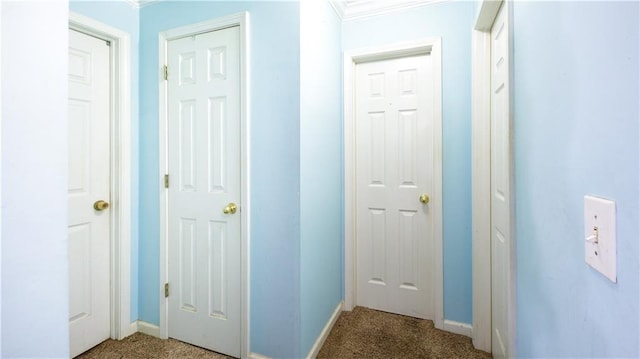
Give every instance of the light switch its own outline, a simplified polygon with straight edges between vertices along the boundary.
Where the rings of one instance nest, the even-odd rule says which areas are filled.
[[[588,195],[584,197],[584,232],[585,252],[585,262],[615,283],[617,281],[616,266],[616,210],[614,201]]]

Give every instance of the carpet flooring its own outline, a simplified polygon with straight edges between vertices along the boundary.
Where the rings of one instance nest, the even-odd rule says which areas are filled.
[[[383,312],[357,306],[352,312],[342,312],[326,340],[317,357],[318,359],[331,358],[365,358],[370,359],[381,358],[441,358],[480,359],[491,358],[491,354],[474,349],[470,338],[436,329],[432,321]]]
[[[360,307],[356,307],[352,312],[342,312],[325,342],[318,355],[319,359],[338,359],[439,358],[482,359],[491,358],[491,354],[473,349],[470,338],[435,329],[432,321],[424,320],[382,312]],[[75,358],[84,359],[146,359],[157,358],[176,359],[183,358],[206,359],[220,359],[229,357],[172,339],[163,340],[140,333],[136,333],[120,341],[108,340]]]
[[[164,340],[144,334],[138,332],[120,341],[109,339],[86,352],[76,357],[76,359],[181,359],[185,358],[202,359],[225,359],[230,357],[172,339]]]

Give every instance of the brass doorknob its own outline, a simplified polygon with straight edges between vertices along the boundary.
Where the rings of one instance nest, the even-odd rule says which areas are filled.
[[[426,204],[428,203],[430,199],[428,195],[424,194],[422,194],[419,198],[420,202],[424,203],[422,204]]]
[[[223,209],[223,213],[226,214],[235,214],[237,210],[237,205],[234,203],[230,203]]]
[[[99,200],[95,202],[93,206],[96,211],[102,211],[108,208],[109,208],[109,203],[103,200]]]

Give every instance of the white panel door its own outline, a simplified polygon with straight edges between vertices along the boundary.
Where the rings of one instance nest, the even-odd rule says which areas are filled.
[[[511,241],[510,214],[510,200],[511,196],[510,179],[510,150],[509,88],[508,75],[509,68],[508,41],[506,23],[507,10],[503,5],[496,18],[491,33],[491,136],[491,254],[492,286],[492,351],[495,358],[503,358],[508,356],[509,330],[508,326],[510,266],[510,245]]]
[[[356,161],[357,305],[415,317],[433,319],[433,274],[428,270],[432,267],[434,242],[433,233],[433,217],[429,204],[420,202],[420,195],[432,195],[433,187],[434,135],[432,59],[428,54],[360,64],[356,65]]]
[[[110,149],[109,74],[110,48],[107,42],[70,29],[69,34],[69,146],[68,209],[69,213],[68,232],[69,273],[70,298],[69,302],[70,352],[72,358],[110,337],[110,278],[109,274],[110,246],[110,209],[96,210],[93,205],[100,200],[108,203],[110,196]]]
[[[224,209],[241,202],[240,141],[240,112],[239,27],[225,29],[170,41],[168,45],[168,117],[169,169],[170,181],[168,202],[169,208],[169,279],[170,287],[168,324],[170,337],[236,357],[240,357],[241,315],[241,255],[240,208],[234,213],[224,213]]]

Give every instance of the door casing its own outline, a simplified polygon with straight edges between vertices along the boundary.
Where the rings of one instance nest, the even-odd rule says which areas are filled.
[[[478,349],[491,352],[492,333],[491,312],[492,304],[491,291],[491,151],[491,30],[501,6],[506,6],[508,47],[510,61],[508,70],[510,121],[513,125],[513,5],[511,1],[496,0],[483,0],[475,22],[472,41],[472,182],[473,288],[473,329],[472,338],[474,346]],[[509,290],[508,300],[509,334],[507,341],[509,348],[508,357],[515,357],[516,351],[515,331],[516,327],[516,279],[515,266],[516,262],[514,194],[512,189],[510,208],[510,257],[505,259],[511,269],[508,282]],[[511,145],[510,162],[513,170],[513,147]],[[508,179],[513,190],[513,171]]]
[[[131,116],[130,65],[131,61],[130,50],[130,34],[79,14],[69,12],[69,28],[110,42],[111,49],[110,62],[110,155],[111,159],[110,178],[111,206],[112,214],[110,244],[110,289],[111,303],[110,314],[111,338],[120,340],[137,331],[136,323],[131,323],[130,315],[131,285],[131,163]]]
[[[434,103],[434,156],[433,183],[434,193],[430,194],[431,200],[430,204],[433,214],[434,259],[432,269],[434,277],[433,284],[434,321],[436,328],[444,329],[443,300],[442,213],[442,79],[441,38],[436,37],[418,41],[378,46],[354,50],[346,52],[344,56],[344,182],[345,189],[344,210],[344,250],[345,310],[352,310],[356,302],[356,221],[356,178],[355,163],[356,147],[355,116],[355,66],[359,63],[423,54],[433,55]]]
[[[241,200],[240,204],[241,214],[241,302],[241,357],[245,358],[250,354],[249,345],[249,289],[250,278],[249,267],[250,245],[250,145],[249,138],[250,128],[249,99],[249,12],[241,12],[234,14],[165,31],[159,34],[159,70],[158,75],[159,83],[159,145],[160,169],[158,187],[161,191],[160,202],[160,281],[158,288],[158,293],[160,300],[160,317],[159,336],[163,339],[168,339],[168,301],[164,294],[164,286],[168,279],[168,192],[164,187],[164,175],[168,173],[168,142],[167,83],[164,79],[163,68],[167,63],[167,54],[168,42],[175,39],[218,30],[234,26],[239,26],[240,32],[240,79],[241,145]]]

